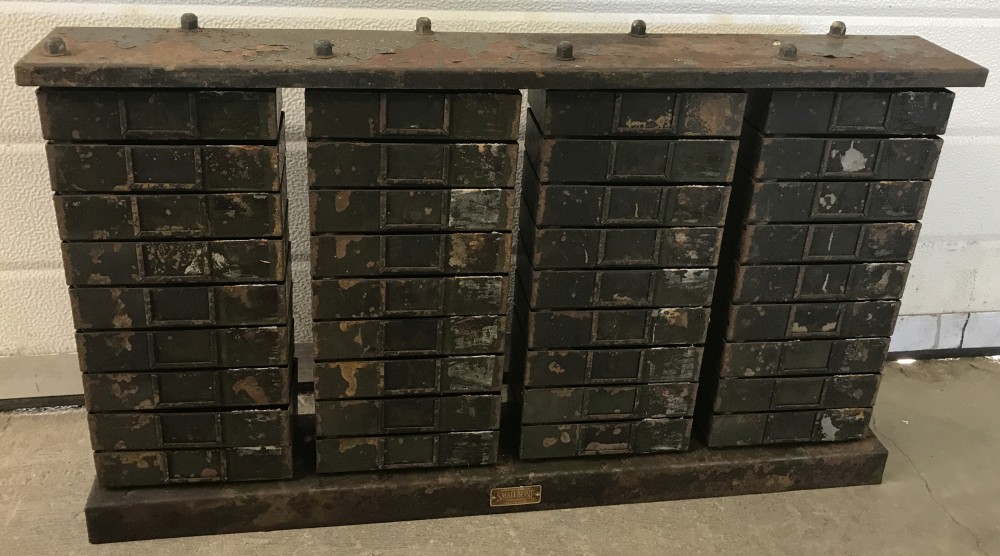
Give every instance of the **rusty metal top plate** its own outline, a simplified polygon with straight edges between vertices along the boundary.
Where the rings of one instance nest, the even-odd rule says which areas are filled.
[[[860,36],[729,34],[672,34],[635,37],[625,34],[509,34],[442,32],[426,35],[403,31],[226,29],[57,28],[48,36],[65,40],[67,55],[45,56],[41,42],[15,65],[17,84],[29,86],[102,87],[288,87],[449,89],[584,88],[596,89],[705,88],[892,88],[984,86],[987,69],[916,36]],[[554,57],[559,41],[571,41],[576,59],[561,62]],[[315,57],[313,43],[322,38],[333,42],[333,58]],[[795,43],[798,59],[785,60],[778,57],[779,44]]]

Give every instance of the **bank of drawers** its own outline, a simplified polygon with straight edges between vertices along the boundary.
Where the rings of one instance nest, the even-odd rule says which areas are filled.
[[[275,90],[71,90],[42,88],[38,96],[63,253],[98,479],[104,487],[117,487],[290,478],[292,471],[292,437],[295,416],[290,281],[286,275],[288,252],[280,99]]]
[[[712,356],[706,360],[698,418],[710,447],[851,440],[866,437],[883,364],[920,227],[919,223],[939,154],[953,95],[946,91],[775,91],[753,92],[749,98],[727,238],[720,268],[723,295],[717,299],[710,338]]]
[[[523,188],[526,207],[520,219],[522,242],[518,263],[518,361],[521,381],[513,396],[520,407],[520,457],[527,459],[685,450],[689,444],[698,378],[717,273],[717,266],[746,95],[741,92],[619,92],[531,91]]]
[[[312,238],[312,272],[317,430],[317,470],[326,473],[417,467],[466,466],[495,464],[499,439],[502,378],[507,365],[512,230],[516,214],[515,185],[521,105],[520,92],[307,90],[306,98]]]

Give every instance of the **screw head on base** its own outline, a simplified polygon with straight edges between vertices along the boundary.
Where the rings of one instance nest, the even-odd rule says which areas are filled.
[[[562,41],[557,44],[556,49],[555,56],[557,60],[563,61],[574,60],[573,50],[573,46],[571,42],[567,41]]]
[[[198,19],[196,15],[192,13],[183,13],[180,19],[180,26],[182,30],[192,31],[198,29]]]
[[[56,37],[46,39],[43,45],[43,51],[46,56],[63,56],[68,54],[67,46],[62,38]]]
[[[779,58],[786,60],[797,60],[797,48],[794,44],[788,43],[779,46],[778,54]]]
[[[647,37],[647,27],[645,21],[641,20],[634,20],[631,25],[631,29],[629,35],[633,37]]]
[[[416,20],[416,34],[427,35],[433,34],[432,25],[430,18],[426,17],[421,17]]]

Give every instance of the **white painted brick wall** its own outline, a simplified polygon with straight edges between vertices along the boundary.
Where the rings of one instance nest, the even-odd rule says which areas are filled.
[[[203,26],[244,27],[410,29],[418,15],[431,16],[436,30],[561,32],[624,32],[637,16],[647,20],[651,32],[746,32],[825,33],[832,19],[846,20],[849,34],[917,34],[989,67],[1000,70],[1000,50],[995,43],[1000,30],[1000,4],[995,0],[897,0],[891,3],[860,3],[855,0],[692,0],[668,3],[651,0],[341,0],[334,10],[320,0],[220,0],[195,7],[148,0],[116,4],[49,2],[0,2],[0,14],[7,23],[0,37],[0,65],[8,72],[0,84],[0,271],[0,356],[64,353],[75,349],[33,91],[13,85],[11,68],[18,58],[55,26],[175,26],[181,12],[196,11]],[[959,90],[901,313],[922,314],[1000,311],[1000,183],[1000,85]],[[292,194],[293,277],[297,282],[298,340],[308,341],[308,276],[302,123],[300,118],[290,122],[289,176]],[[290,113],[301,115],[301,94],[290,93],[285,102]],[[985,327],[977,333],[977,342],[986,342],[998,332]],[[998,319],[982,318],[983,326],[1000,326]],[[335,39],[335,30],[324,34]]]

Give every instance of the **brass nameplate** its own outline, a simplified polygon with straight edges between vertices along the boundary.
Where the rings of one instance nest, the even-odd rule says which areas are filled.
[[[541,502],[541,485],[532,485],[528,486],[504,487],[493,488],[490,492],[490,507],[524,505],[537,504]]]

